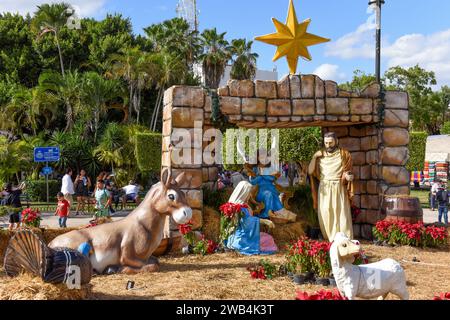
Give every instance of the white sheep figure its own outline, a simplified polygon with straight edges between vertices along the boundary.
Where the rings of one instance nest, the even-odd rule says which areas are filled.
[[[409,295],[406,284],[405,272],[399,263],[392,259],[387,259],[374,263],[357,266],[353,264],[355,255],[360,252],[360,245],[358,241],[351,240],[342,232],[336,234],[330,249],[330,255],[333,273],[338,288],[341,293],[351,301],[357,297],[364,299],[370,299],[377,298],[382,301],[390,293],[396,295],[403,300],[409,300]]]

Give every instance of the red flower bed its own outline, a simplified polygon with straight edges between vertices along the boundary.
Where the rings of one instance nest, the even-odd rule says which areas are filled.
[[[385,241],[391,244],[402,245],[407,245],[421,247],[436,247],[441,245],[445,245],[448,241],[448,233],[446,228],[431,226],[425,227],[422,222],[416,223],[413,224],[401,221],[390,221],[382,220],[384,221],[379,221],[373,229],[373,233],[376,239],[381,242]]]
[[[441,293],[437,296],[434,297],[433,300],[450,300],[450,292],[445,292],[447,293]]]
[[[297,291],[296,300],[347,300],[347,298],[341,295],[338,289],[331,290],[327,290],[321,289],[321,290],[313,294],[309,294],[306,292],[301,291]]]

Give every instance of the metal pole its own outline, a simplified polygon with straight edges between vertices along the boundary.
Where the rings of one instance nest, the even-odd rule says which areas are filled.
[[[48,177],[48,173],[46,173],[46,190],[47,200],[47,204],[49,204],[49,190]],[[46,163],[46,167],[48,167],[48,160]]]
[[[381,84],[381,11],[382,5],[386,2],[383,0],[373,0],[369,2],[369,4],[370,5],[376,4],[376,9],[375,7],[376,13],[376,54],[375,69],[376,79],[379,84]]]

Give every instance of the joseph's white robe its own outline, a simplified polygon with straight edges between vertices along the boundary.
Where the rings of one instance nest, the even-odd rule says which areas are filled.
[[[334,237],[338,232],[342,232],[352,239],[353,237],[353,232],[350,201],[346,187],[342,182],[343,168],[341,153],[338,149],[337,151],[331,154],[326,154],[319,160],[320,174],[320,181],[318,193],[318,212],[319,222],[322,233],[329,241],[333,241]]]

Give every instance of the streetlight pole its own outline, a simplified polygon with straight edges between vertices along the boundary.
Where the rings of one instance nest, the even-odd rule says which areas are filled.
[[[370,0],[369,5],[369,6],[373,6],[375,11],[376,11],[376,64],[375,68],[376,78],[378,83],[381,84],[381,10],[382,6],[385,2],[385,0]]]

